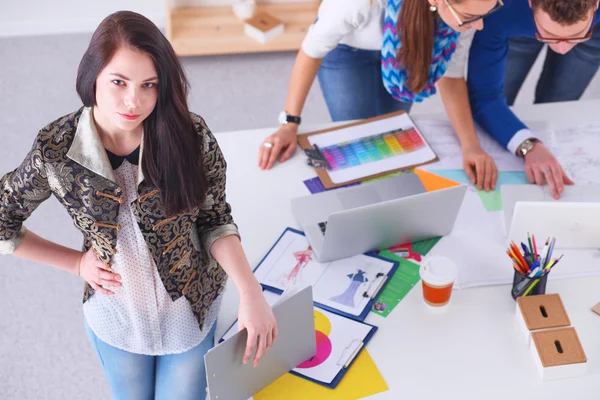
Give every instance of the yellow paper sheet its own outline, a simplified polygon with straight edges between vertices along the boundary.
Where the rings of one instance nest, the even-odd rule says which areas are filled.
[[[427,192],[443,189],[461,185],[460,183],[432,173],[416,168],[414,172],[421,180]]]
[[[291,374],[286,374],[254,396],[254,400],[322,400],[355,400],[388,390],[388,387],[367,350],[363,349],[335,389],[330,389]]]

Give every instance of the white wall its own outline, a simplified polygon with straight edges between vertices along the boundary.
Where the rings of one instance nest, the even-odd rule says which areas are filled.
[[[102,19],[111,13],[120,10],[129,10],[141,13],[150,19],[162,29],[165,23],[165,0],[0,0],[0,37],[13,36],[21,36],[83,32],[93,32]],[[173,6],[202,6],[229,5],[238,0],[169,0]],[[269,0],[269,2],[313,1],[315,0]]]

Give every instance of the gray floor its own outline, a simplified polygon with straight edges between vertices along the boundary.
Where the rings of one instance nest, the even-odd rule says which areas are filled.
[[[82,284],[79,279],[48,267],[27,262],[11,257],[0,257],[0,399],[107,399],[110,394],[99,365],[83,329],[81,305]],[[29,149],[37,131],[47,123],[78,108],[80,104],[74,88],[77,66],[89,40],[90,35],[64,35],[0,40],[0,175],[15,168]],[[275,126],[276,116],[283,106],[289,77],[294,58],[293,52],[276,54],[191,58],[183,60],[192,84],[190,108],[204,117],[214,132]],[[27,223],[28,227],[42,236],[75,248],[80,248],[81,236],[72,226],[65,212],[55,200],[49,200],[40,207]],[[303,116],[307,123],[325,123],[330,119],[317,83],[311,91]],[[438,97],[414,106],[413,113],[437,113],[442,110]],[[529,79],[518,102],[532,102],[534,82]],[[600,81],[597,76],[584,97],[600,97]],[[532,75],[539,74],[539,62]]]

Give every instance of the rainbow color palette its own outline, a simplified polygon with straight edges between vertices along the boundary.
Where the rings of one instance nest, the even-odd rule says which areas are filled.
[[[333,171],[354,167],[388,158],[413,152],[425,146],[425,142],[413,127],[405,130],[401,129],[387,132],[362,138],[347,142],[340,143],[321,148],[321,151],[328,165],[328,170]]]

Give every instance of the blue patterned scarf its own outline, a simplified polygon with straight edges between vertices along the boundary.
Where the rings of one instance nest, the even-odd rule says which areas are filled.
[[[424,89],[418,93],[413,92],[405,86],[407,79],[407,69],[399,66],[397,57],[398,51],[402,43],[399,37],[397,28],[399,11],[402,5],[402,0],[388,0],[384,19],[382,57],[382,77],[385,88],[396,100],[404,102],[420,102],[436,93],[435,84],[446,72],[448,62],[451,58],[455,50],[459,34],[443,22],[440,18],[436,18],[435,25],[435,34],[431,65],[429,71],[429,79]]]

